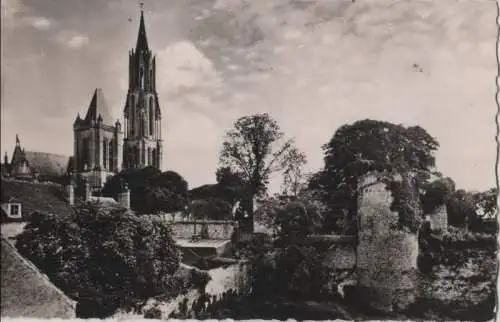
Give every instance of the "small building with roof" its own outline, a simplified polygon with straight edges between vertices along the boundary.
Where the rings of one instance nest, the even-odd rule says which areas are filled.
[[[70,164],[70,158],[67,156],[57,154],[42,152],[25,150],[22,146],[18,135],[16,135],[16,141],[10,162],[6,151],[5,153],[2,168],[2,177],[7,177],[19,180],[30,181],[49,181],[61,183],[67,175]]]

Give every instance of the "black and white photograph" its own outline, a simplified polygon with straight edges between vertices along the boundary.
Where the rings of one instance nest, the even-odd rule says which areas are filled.
[[[198,320],[494,321],[497,315],[498,237],[499,48],[499,2],[490,0],[1,0],[1,320],[27,319]]]

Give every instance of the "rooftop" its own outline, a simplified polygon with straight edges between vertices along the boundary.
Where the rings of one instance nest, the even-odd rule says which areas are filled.
[[[70,213],[71,209],[67,202],[63,192],[63,187],[57,184],[28,182],[5,179],[1,179],[1,199],[2,203],[13,202],[18,202],[22,204],[22,209],[23,215],[29,215],[36,211],[48,213],[62,214],[66,214]]]
[[[1,250],[1,317],[23,317],[49,319],[52,318],[75,318],[75,304],[57,288],[53,285],[47,277],[39,271],[32,263],[25,259],[20,255],[12,244],[2,237]]]

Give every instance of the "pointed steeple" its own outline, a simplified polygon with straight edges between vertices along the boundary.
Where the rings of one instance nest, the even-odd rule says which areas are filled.
[[[16,134],[16,146],[20,146],[20,142],[18,134]]]
[[[101,88],[97,88],[94,93],[86,115],[85,120],[84,118],[85,123],[90,124],[92,121],[97,122],[99,118],[102,118],[102,122],[107,125],[112,125],[113,122],[108,109],[106,100],[104,96],[103,92]]]
[[[143,9],[143,5],[141,2],[141,12],[139,30],[136,47],[136,52],[138,52],[142,50],[148,51],[149,50],[147,38],[146,33],[144,18]]]

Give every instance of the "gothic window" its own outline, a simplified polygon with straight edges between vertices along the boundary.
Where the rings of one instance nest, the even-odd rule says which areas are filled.
[[[153,72],[154,71],[150,70],[149,81],[149,87],[152,91],[153,87]]]
[[[103,158],[103,168],[106,169],[107,169],[108,161],[108,144],[107,140],[103,140],[103,146],[102,151],[103,155],[102,160]]]
[[[149,108],[149,125],[150,135],[152,136],[154,132],[153,133],[154,127],[154,110],[153,106],[154,102],[153,97],[150,97]]]
[[[153,161],[152,159],[152,164],[154,167],[158,167],[157,162],[157,151],[154,147],[152,151],[152,155]]]
[[[114,161],[113,163],[114,155],[114,141],[112,140],[110,140],[109,145],[109,170],[112,171],[114,170]]]
[[[85,170],[89,164],[89,160],[90,152],[89,142],[88,138],[83,138],[82,141],[82,155],[81,159],[84,171]]]
[[[143,133],[143,129],[142,114],[140,119],[139,117],[139,125],[138,123],[139,127],[139,135],[143,136],[142,135]]]
[[[131,95],[129,101],[129,113],[130,113],[129,117],[130,121],[130,125],[128,130],[129,132],[129,136],[134,136],[134,131],[135,127],[134,127],[135,113],[135,107],[134,96]]]
[[[136,166],[140,164],[139,154],[139,150],[138,147],[134,147],[135,164]]]
[[[139,74],[140,80],[140,88],[144,88],[144,70],[142,66],[140,69],[140,76]]]

